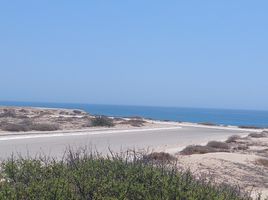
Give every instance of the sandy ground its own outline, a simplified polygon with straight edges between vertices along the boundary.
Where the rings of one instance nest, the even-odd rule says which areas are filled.
[[[244,137],[229,145],[234,146],[241,145],[249,147],[243,150],[233,150],[230,152],[220,152],[203,154],[185,155],[177,155],[179,162],[180,167],[184,169],[190,169],[195,175],[200,176],[206,174],[207,177],[213,177],[215,181],[220,183],[224,182],[234,186],[238,185],[244,190],[248,191],[252,191],[252,195],[255,199],[258,193],[262,193],[262,198],[268,198],[268,165],[262,165],[258,163],[258,159],[264,159],[268,161],[268,133],[267,136],[262,138]]]

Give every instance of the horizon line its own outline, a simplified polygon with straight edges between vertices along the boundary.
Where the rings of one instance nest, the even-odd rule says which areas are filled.
[[[46,101],[48,102],[34,101],[26,101],[0,100],[0,106],[1,106],[1,103],[8,103],[6,104],[13,103],[19,103],[24,104],[22,103],[29,104],[63,104],[84,105],[88,105],[107,106],[123,106],[128,107],[126,106],[135,107],[143,107],[162,108],[171,108],[190,109],[202,109],[221,110],[228,110],[247,111],[253,111],[268,112],[268,110],[264,109],[257,109],[239,108],[225,108],[207,107],[200,107],[182,106],[176,106],[150,105],[139,105],[121,104],[112,104],[94,103],[88,103],[70,102],[54,102]],[[11,105],[6,105],[7,106],[13,106]],[[2,106],[6,106],[4,105],[2,105]],[[16,106],[15,104],[14,106]],[[31,107],[30,105],[29,107]]]

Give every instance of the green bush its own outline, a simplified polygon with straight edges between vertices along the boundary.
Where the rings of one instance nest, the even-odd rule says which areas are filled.
[[[248,195],[230,186],[214,184],[203,179],[195,179],[189,171],[183,172],[179,172],[175,165],[173,168],[170,164],[157,165],[150,162],[142,162],[143,155],[134,154],[130,156],[120,155],[113,155],[107,158],[100,157],[92,154],[83,154],[70,152],[68,156],[60,161],[51,160],[42,158],[38,159],[21,159],[16,160],[12,158],[1,164],[0,200],[13,200],[18,199],[22,200],[45,199],[66,200],[64,199],[84,200],[88,199],[101,200],[105,199],[114,200],[118,199],[131,200],[141,200],[145,199],[152,200],[158,200],[162,199],[169,200],[194,200],[198,199],[209,200],[246,200],[251,199]]]

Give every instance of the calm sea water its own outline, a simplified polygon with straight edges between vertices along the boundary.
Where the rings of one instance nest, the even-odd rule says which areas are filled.
[[[129,106],[107,105],[81,104],[54,103],[43,103],[21,102],[0,102],[0,105],[9,106],[27,106],[40,107],[59,108],[63,108],[82,109],[92,114],[114,116],[120,117],[135,116],[141,116],[143,117],[161,120],[171,120],[176,121],[195,122],[197,123],[202,122],[210,122],[218,124],[227,125],[247,125],[263,127],[268,127],[268,111],[239,110],[215,109],[188,108],[157,107],[139,106]]]

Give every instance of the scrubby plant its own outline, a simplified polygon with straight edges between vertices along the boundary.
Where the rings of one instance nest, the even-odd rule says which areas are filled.
[[[260,138],[267,137],[268,135],[268,134],[267,134],[264,132],[260,133],[251,133],[247,136],[254,138]]]
[[[54,123],[34,123],[30,126],[31,130],[42,131],[55,131],[60,129],[60,126],[58,124]]]
[[[18,132],[25,131],[23,132],[35,130],[36,131],[54,131],[59,129],[60,128],[58,124],[54,123],[34,123],[30,120],[28,119],[15,123],[8,123],[10,122],[1,123],[1,129],[5,131],[16,132]]]
[[[139,127],[144,126],[144,122],[145,123],[147,122],[141,119],[129,119],[131,120],[126,120],[120,123],[121,124],[132,125],[130,126]]]
[[[180,154],[183,155],[201,154],[211,153],[216,152],[218,152],[218,150],[214,148],[207,146],[195,145],[191,145],[186,147],[181,151],[180,150]]]
[[[237,135],[233,135],[231,136],[224,142],[229,143],[235,143],[237,140],[241,139],[241,136]]]
[[[76,114],[82,114],[82,111],[80,110],[73,110],[73,113]]]
[[[241,125],[243,126],[239,126],[239,128],[246,129],[263,129],[263,127],[253,126],[249,126]]]
[[[191,200],[189,199],[232,200],[247,200],[251,199],[248,194],[244,193],[238,189],[225,185],[215,184],[202,179],[197,179],[188,171],[184,172],[177,169],[175,165],[173,168],[170,164],[162,165],[156,165],[153,163],[141,161],[143,156],[134,154],[130,156],[118,155],[112,155],[106,158],[90,153],[78,153],[70,151],[67,157],[60,161],[56,161],[52,159],[25,159],[21,158],[17,160],[12,158],[2,164],[0,168],[1,183],[0,184],[0,199],[5,200],[11,200],[20,199],[24,200],[41,199],[53,199],[57,200],[64,199],[92,199],[96,200],[109,199],[157,200],[166,199]]]
[[[145,162],[162,163],[167,163],[172,162],[176,160],[176,158],[170,154],[165,152],[152,152],[154,153],[146,154],[142,157],[142,161]]]
[[[224,142],[216,141],[211,141],[207,143],[207,146],[210,147],[218,149],[227,149],[225,150],[229,149],[229,145]]]
[[[25,131],[30,131],[30,130],[29,126],[22,124],[8,123],[4,123],[6,124],[1,125],[1,129],[4,131],[16,132]]]
[[[105,116],[96,116],[95,118],[91,119],[92,126],[103,126],[110,127],[114,126],[114,124],[113,119],[109,118]]]
[[[15,118],[17,116],[15,110],[11,109],[3,109],[3,111],[4,112],[0,113],[0,118],[7,118],[5,117]]]
[[[217,124],[210,122],[201,122],[197,124],[203,125],[210,126],[219,126]]]

